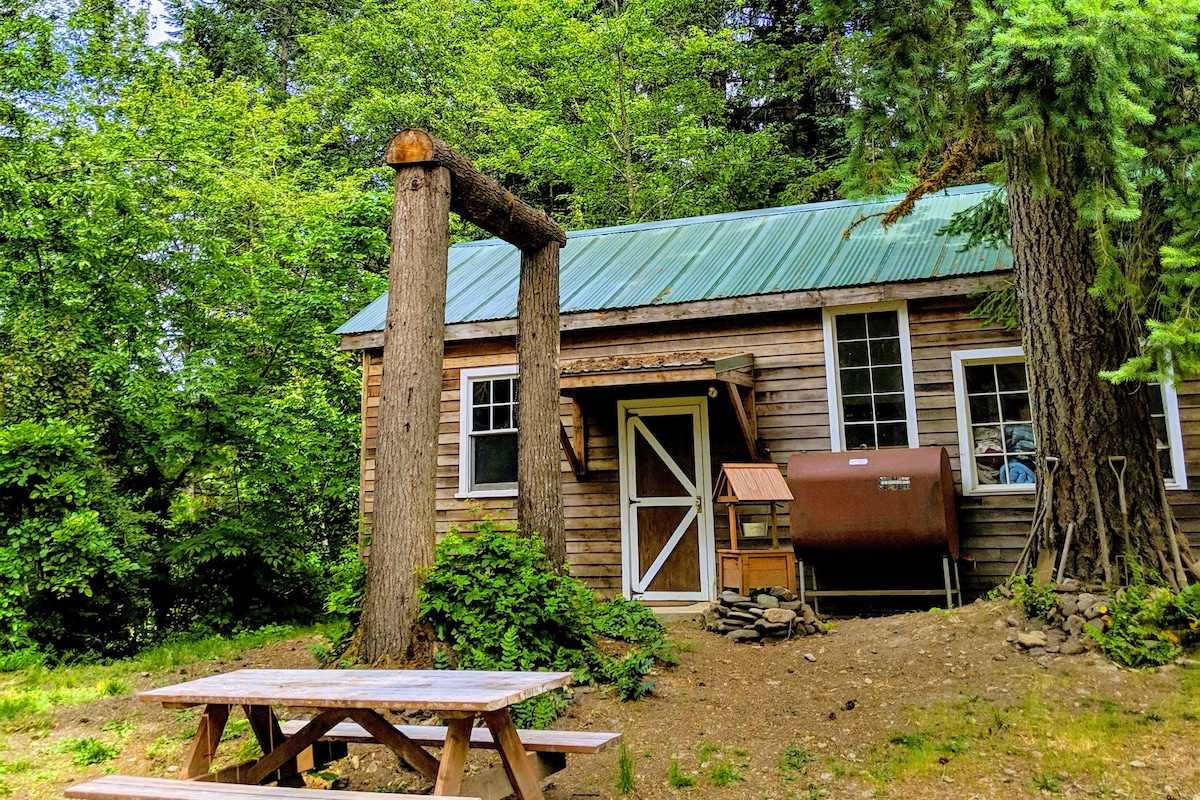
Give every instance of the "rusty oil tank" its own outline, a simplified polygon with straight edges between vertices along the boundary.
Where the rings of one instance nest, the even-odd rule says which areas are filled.
[[[958,559],[959,547],[953,480],[948,453],[941,446],[910,449],[795,454],[789,459],[786,481],[795,498],[790,511],[790,532],[794,549],[800,557],[936,555]]]

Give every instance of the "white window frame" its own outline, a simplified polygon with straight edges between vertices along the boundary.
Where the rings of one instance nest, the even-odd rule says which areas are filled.
[[[959,445],[959,457],[963,495],[1020,494],[1036,493],[1037,484],[979,484],[975,470],[974,445],[970,430],[969,411],[965,381],[965,366],[979,364],[989,364],[1025,362],[1023,350],[1020,346],[951,351],[956,416]]]
[[[473,449],[471,445],[471,424],[472,398],[471,383],[479,379],[516,378],[520,376],[516,365],[490,367],[468,368],[460,370],[459,424],[459,488],[455,498],[466,499],[497,497],[516,497],[518,493],[517,487],[484,489],[473,489],[471,485],[471,477],[473,473]]]
[[[901,351],[901,362],[903,377],[908,445],[911,450],[919,446],[909,321],[906,301],[862,304],[823,308],[822,315],[831,452],[843,452],[845,439],[841,408],[840,374],[836,346],[835,316],[882,311],[897,311]]]
[[[951,351],[955,400],[955,409],[958,431],[962,491],[964,495],[1015,494],[1036,492],[1036,484],[998,484],[982,485],[977,483],[965,382],[965,366],[982,363],[991,364],[1026,360],[1021,346]],[[1164,482],[1168,490],[1186,490],[1188,486],[1177,395],[1172,383],[1168,381],[1156,386],[1162,393],[1174,477]]]

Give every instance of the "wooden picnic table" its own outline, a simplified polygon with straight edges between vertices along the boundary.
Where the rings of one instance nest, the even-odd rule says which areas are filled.
[[[294,780],[298,773],[296,757],[345,720],[352,721],[434,783],[433,795],[459,795],[476,717],[481,717],[491,734],[513,793],[521,800],[543,800],[537,774],[512,721],[509,707],[520,701],[570,684],[572,673],[405,670],[293,670],[245,669],[139,693],[139,699],[173,708],[206,706],[181,770],[182,778],[250,784]],[[210,773],[213,758],[233,706],[241,705],[264,754],[261,759]],[[379,714],[385,710],[429,710],[448,722],[439,760]],[[318,709],[318,713],[294,734],[284,735],[272,706]]]

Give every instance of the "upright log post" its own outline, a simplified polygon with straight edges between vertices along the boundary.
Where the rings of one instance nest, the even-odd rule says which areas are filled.
[[[418,569],[432,565],[435,542],[437,433],[439,426],[448,261],[448,217],[451,185],[449,171],[430,162],[396,167],[396,173],[389,267],[389,291],[376,458],[375,509],[358,655],[361,662],[371,663],[386,655],[403,659],[411,654],[418,611]]]
[[[555,571],[561,571],[566,563],[566,551],[562,497],[560,442],[561,420],[559,408],[560,377],[559,360],[559,243],[551,240],[536,251],[522,251],[518,304],[518,363],[520,372],[518,442],[518,517],[521,530],[529,535],[541,534],[545,551]]]
[[[406,129],[389,141],[385,161],[397,171],[389,268],[389,289],[376,457],[375,510],[365,598],[358,643],[359,661],[373,662],[386,655],[402,658],[410,657],[418,611],[417,570],[432,563],[435,537],[437,432],[440,410],[448,256],[448,211],[452,211],[519,248],[522,252],[519,297],[518,367],[520,371],[518,442],[518,517],[523,534],[540,534],[554,569],[561,569],[566,560],[559,449],[559,251],[567,235],[549,216],[514,197],[495,180],[477,171],[470,161],[424,131]]]

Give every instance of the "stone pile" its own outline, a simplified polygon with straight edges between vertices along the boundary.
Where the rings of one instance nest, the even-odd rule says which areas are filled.
[[[1112,598],[1101,591],[1086,591],[1077,581],[1069,579],[1055,586],[1055,606],[1045,619],[1027,617],[1020,608],[1007,616],[1005,623],[1009,630],[1007,640],[1034,656],[1049,654],[1075,655],[1084,652],[1094,640],[1084,632],[1087,626],[1103,633],[1108,627],[1108,611]],[[1006,587],[1002,587],[1001,594],[1012,595]]]
[[[735,641],[748,642],[776,639],[784,639],[829,632],[832,626],[820,620],[811,607],[799,601],[795,594],[785,587],[776,587],[753,592],[748,596],[725,590],[713,606],[708,618],[708,628]]]

